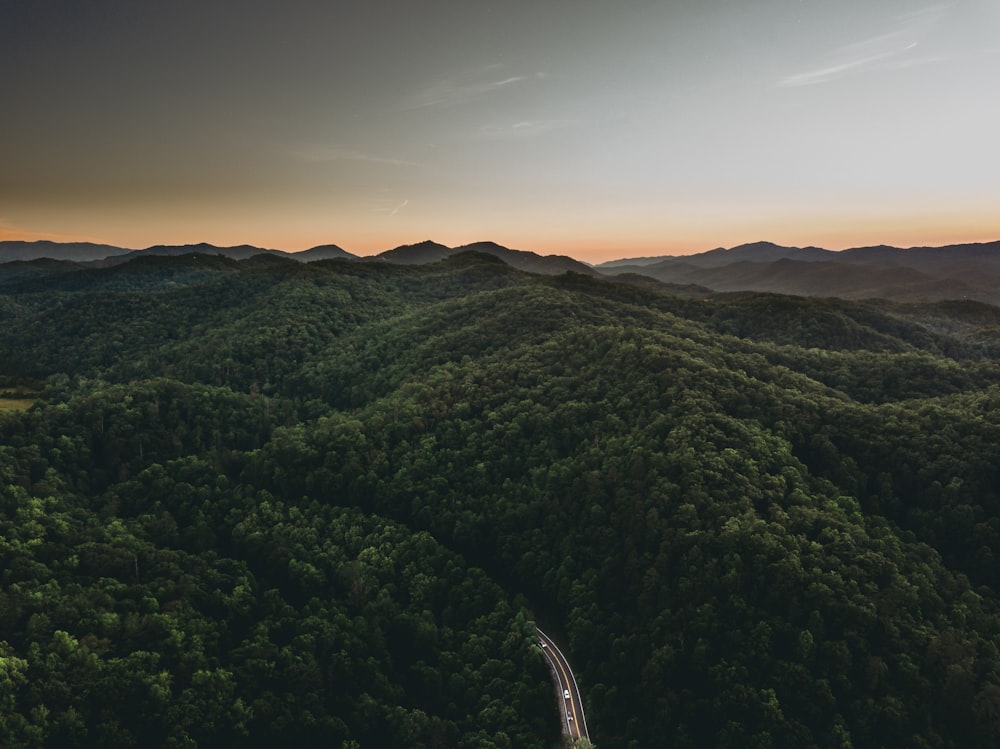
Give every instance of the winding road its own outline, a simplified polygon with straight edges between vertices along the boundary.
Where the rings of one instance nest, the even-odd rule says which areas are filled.
[[[562,721],[565,734],[575,738],[589,738],[583,707],[582,699],[573,673],[565,657],[551,639],[536,627],[540,647],[547,660],[557,688],[559,702],[561,706]]]

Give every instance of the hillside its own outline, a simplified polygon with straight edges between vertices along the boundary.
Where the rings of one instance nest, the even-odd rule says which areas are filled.
[[[573,272],[596,276],[596,272],[589,266],[567,256],[551,255],[543,256],[533,252],[509,249],[493,242],[482,241],[453,248],[428,240],[420,243],[401,246],[379,254],[377,259],[396,264],[417,265],[436,262],[464,252],[472,252],[490,255],[517,269],[533,273],[556,275],[567,272]]]
[[[721,248],[698,254],[672,257],[625,259],[602,264],[596,269],[608,275],[628,273],[645,275],[665,283],[701,285],[717,291],[759,291],[812,296],[833,296],[850,299],[881,298],[903,301],[933,302],[949,299],[972,299],[1000,305],[1000,242],[902,249],[884,246],[857,248],[836,252],[814,247],[783,247],[765,241],[727,249]]]
[[[130,250],[103,245],[42,242],[0,242],[0,282],[25,275],[51,275],[57,270],[71,270],[75,267],[56,268],[50,263],[55,258],[83,267],[105,267],[151,256],[180,256],[196,254],[207,256],[219,256],[233,260],[243,260],[262,255],[287,258],[302,262],[312,262],[335,259],[372,261],[406,265],[417,265],[436,262],[463,252],[474,252],[491,255],[518,269],[534,273],[557,274],[569,271],[593,275],[597,273],[589,266],[564,255],[542,255],[532,252],[510,249],[493,242],[484,241],[453,248],[428,240],[419,243],[400,246],[369,258],[361,258],[334,244],[319,245],[300,252],[286,252],[247,245],[222,247],[206,243],[179,245],[156,245],[140,250]],[[15,261],[35,265],[12,267]]]
[[[481,241],[455,248],[456,252],[469,251],[491,254],[514,267],[528,272],[555,275],[567,272],[581,273],[589,275],[597,275],[595,271],[589,266],[565,255],[538,255],[537,253],[520,250],[513,250],[489,241]]]
[[[83,242],[60,243],[44,240],[36,241],[0,241],[0,264],[15,261],[26,261],[42,259],[83,262],[98,260],[110,257],[128,254],[131,250],[107,245]]]
[[[0,413],[0,680],[0,744],[55,746],[273,746],[553,747],[558,741],[558,706],[533,634],[536,621],[558,638],[575,669],[598,747],[991,747],[1000,733],[1000,466],[1000,309],[979,302],[900,303],[674,289],[633,277],[628,284],[580,273],[532,275],[484,253],[459,252],[433,263],[293,261],[276,255],[151,257],[102,269],[20,279],[0,286],[0,386],[36,387],[42,396],[30,411]]]
[[[334,244],[317,245],[304,251],[289,254],[293,259],[305,262],[310,262],[318,260],[337,259],[357,259],[359,257]]]

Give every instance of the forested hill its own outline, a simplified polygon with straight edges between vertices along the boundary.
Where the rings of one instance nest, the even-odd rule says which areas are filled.
[[[745,290],[816,296],[833,296],[852,299],[881,298],[912,302],[970,299],[1000,305],[1000,241],[937,247],[913,247],[906,249],[885,246],[863,247],[834,251],[813,247],[785,247],[766,242],[759,242],[726,249],[721,248],[693,255],[613,261],[599,265],[597,269],[606,274],[636,273],[670,283],[700,285],[718,291]]]
[[[23,276],[0,287],[0,389],[38,394],[31,410],[0,412],[0,746],[92,746],[555,747],[559,739],[558,706],[534,637],[535,621],[557,637],[575,669],[598,747],[993,747],[1000,732],[1000,309],[970,301],[928,305],[826,300],[759,294],[688,296],[576,274],[537,277],[485,254],[463,253],[420,266],[328,260],[304,264],[281,258],[153,257],[95,271]]]

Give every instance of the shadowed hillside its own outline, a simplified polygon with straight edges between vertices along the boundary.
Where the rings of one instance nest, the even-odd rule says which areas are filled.
[[[689,256],[639,259],[635,264],[625,259],[603,264],[597,269],[610,275],[626,273],[642,274],[667,283],[701,285],[717,291],[749,290],[815,296],[833,296],[850,299],[881,298],[903,301],[937,301],[947,299],[973,299],[998,305],[1000,300],[1000,242],[931,248],[925,247],[902,249],[883,246],[859,248],[836,252],[813,247],[793,248],[762,242],[728,249],[718,249]]]

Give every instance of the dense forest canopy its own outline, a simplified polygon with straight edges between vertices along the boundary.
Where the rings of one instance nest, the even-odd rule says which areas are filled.
[[[0,746],[271,746],[554,747],[559,741],[557,703],[533,635],[536,621],[557,635],[577,673],[593,739],[599,747],[992,747],[1000,729],[1000,309],[971,301],[910,304],[749,294],[704,294],[572,274],[542,277],[517,270],[489,255],[464,253],[424,266],[325,260],[305,264],[278,257],[145,257],[111,267],[54,275],[19,270],[0,287],[0,391],[34,405],[0,412]]]

